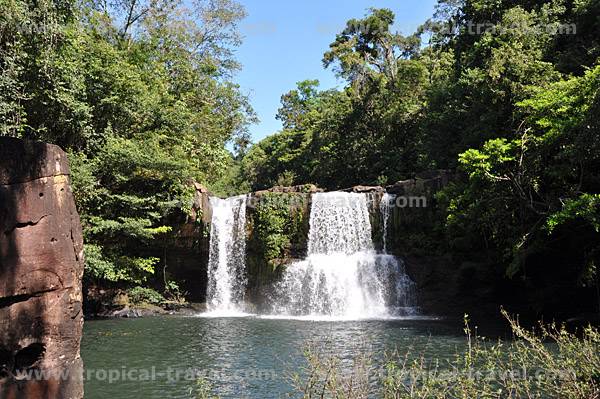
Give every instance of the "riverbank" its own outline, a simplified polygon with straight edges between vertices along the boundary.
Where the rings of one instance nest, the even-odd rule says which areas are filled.
[[[156,291],[147,288],[143,289],[142,293],[151,293],[142,297],[138,294],[131,295],[131,290],[119,289],[104,289],[96,287],[88,287],[85,298],[84,309],[85,320],[107,319],[114,318],[135,318],[172,315],[177,316],[192,316],[206,311],[206,303],[188,302],[182,298],[178,301],[166,299]]]

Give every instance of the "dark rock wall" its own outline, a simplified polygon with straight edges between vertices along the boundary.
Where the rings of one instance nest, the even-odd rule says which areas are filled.
[[[452,182],[460,183],[461,176],[445,170],[423,172],[414,179],[399,182],[386,188],[387,192],[403,197],[407,201],[413,200],[413,205],[393,208],[387,248],[405,261],[407,272],[417,284],[420,306],[424,314],[451,315],[461,317],[466,313],[481,320],[500,317],[501,306],[510,312],[520,314],[522,320],[556,319],[565,320],[593,311],[597,302],[597,294],[593,287],[582,287],[574,272],[581,255],[571,250],[568,242],[561,242],[551,251],[540,254],[530,253],[522,267],[522,273],[512,277],[507,277],[507,259],[492,249],[487,249],[482,246],[464,246],[454,237],[447,237],[444,229],[445,215],[436,200],[436,193]],[[415,206],[420,198],[425,199],[425,206]]]
[[[57,146],[0,137],[0,398],[83,398],[82,363],[79,350],[83,323],[81,281],[84,263],[81,227],[69,183],[69,168],[66,154]],[[25,378],[35,372],[45,378]]]
[[[193,302],[205,302],[207,283],[207,271],[209,252],[211,210],[209,202],[209,192],[202,184],[192,183],[195,190],[190,212],[186,213],[182,212],[171,216],[166,222],[173,230],[173,234],[166,235],[164,240],[149,247],[140,248],[141,253],[145,256],[155,257],[161,259],[156,268],[155,277],[148,282],[151,286],[161,292],[164,288],[165,279],[177,282],[181,292],[185,294],[186,298]]]
[[[474,314],[499,315],[499,306],[497,302],[496,283],[503,279],[502,272],[496,273],[495,267],[482,258],[477,259],[475,254],[469,263],[450,255],[445,243],[446,238],[441,230],[441,225],[444,220],[435,195],[442,189],[459,178],[454,172],[445,170],[435,170],[421,173],[413,179],[398,182],[385,188],[387,192],[397,196],[388,224],[388,251],[404,260],[407,272],[417,285],[419,307],[424,314],[461,316],[465,313]]]

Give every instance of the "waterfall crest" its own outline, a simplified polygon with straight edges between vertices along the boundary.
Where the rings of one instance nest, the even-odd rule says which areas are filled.
[[[403,263],[393,256],[385,254],[377,254],[373,248],[366,194],[333,192],[313,194],[310,218],[310,228],[307,259],[288,265],[280,281],[275,287],[272,302],[274,314],[282,316],[304,316],[314,318],[362,319],[412,315],[416,313],[414,290],[414,284],[405,273]]]
[[[243,195],[225,199],[210,197],[209,199],[212,211],[208,271],[207,303],[208,311],[221,314],[233,314],[241,312],[241,305],[243,301],[247,280],[245,262],[245,255],[246,239],[245,232],[247,195]]]

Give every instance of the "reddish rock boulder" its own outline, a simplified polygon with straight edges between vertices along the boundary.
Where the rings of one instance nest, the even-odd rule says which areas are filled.
[[[69,168],[66,154],[57,146],[0,137],[0,398],[20,399],[53,398],[76,399],[83,397],[82,364],[79,351],[83,323],[81,281],[83,270],[83,243],[80,222],[69,183]]]

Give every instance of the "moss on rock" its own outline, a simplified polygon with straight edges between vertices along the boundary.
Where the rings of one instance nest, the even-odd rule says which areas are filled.
[[[247,214],[248,239],[247,244],[247,265],[250,289],[262,286],[276,278],[280,271],[281,267],[289,263],[294,259],[306,256],[309,225],[309,211],[310,193],[296,192],[289,193],[279,192],[263,192],[252,196]]]

